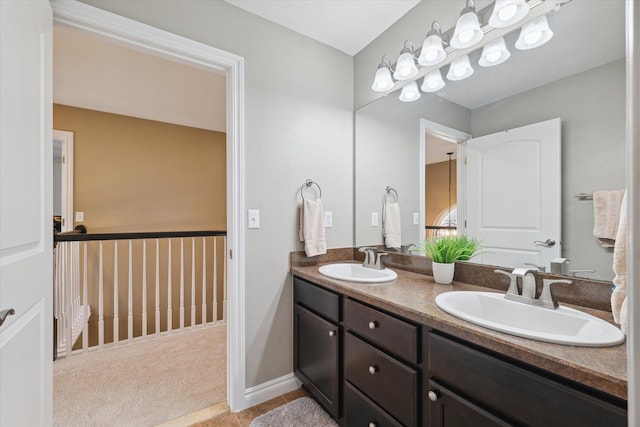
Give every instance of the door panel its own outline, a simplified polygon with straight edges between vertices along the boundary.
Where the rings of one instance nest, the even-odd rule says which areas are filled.
[[[53,236],[52,213],[52,99],[51,95],[52,11],[48,0],[33,1],[0,1],[0,158],[0,310],[15,308],[15,315],[8,317],[0,329],[0,426],[29,425],[52,425],[52,262]]]
[[[465,176],[467,234],[481,239],[484,252],[473,260],[487,264],[514,267],[522,266],[526,262],[547,266],[553,258],[559,257],[561,252],[560,231],[561,218],[560,205],[561,178],[560,119],[555,119],[473,139],[467,142],[467,158]],[[555,240],[555,245],[548,247],[538,244],[549,239]]]

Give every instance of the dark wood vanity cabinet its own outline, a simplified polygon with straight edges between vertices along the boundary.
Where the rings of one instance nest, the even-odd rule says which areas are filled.
[[[294,356],[295,372],[307,391],[343,426],[395,427],[400,426],[456,427],[519,426],[569,427],[578,426],[627,426],[626,402],[550,374],[467,342],[405,319],[398,315],[329,290],[294,276]]]
[[[294,283],[294,371],[309,394],[313,396],[334,418],[338,419],[341,415],[341,356],[342,352],[341,341],[342,333],[339,324],[339,313],[340,297],[337,295],[296,277]]]

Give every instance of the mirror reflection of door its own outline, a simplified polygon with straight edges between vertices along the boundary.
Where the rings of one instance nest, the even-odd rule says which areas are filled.
[[[72,132],[57,130],[53,130],[53,212],[54,230],[60,232],[71,231],[73,228],[73,141],[74,134]]]
[[[425,235],[425,239],[430,240],[447,235],[455,234],[457,226],[457,144],[433,134],[427,133],[425,139]]]

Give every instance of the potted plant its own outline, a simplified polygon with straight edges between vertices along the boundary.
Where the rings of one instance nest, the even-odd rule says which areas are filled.
[[[446,236],[431,240],[424,241],[422,245],[416,247],[419,251],[432,260],[432,264],[433,276],[436,283],[443,284],[450,284],[453,280],[455,265],[455,261],[467,261],[480,251],[480,243],[478,239],[468,237],[464,236]]]

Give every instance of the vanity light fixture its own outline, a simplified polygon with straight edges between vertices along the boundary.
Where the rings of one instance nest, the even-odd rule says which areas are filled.
[[[375,76],[372,86],[372,90],[379,92],[385,92],[391,89],[394,85],[394,83],[391,74],[391,66],[389,57],[387,55],[383,55],[382,61],[379,65],[377,70]]]
[[[403,87],[400,95],[399,100],[403,102],[412,102],[418,100],[421,96],[421,95],[416,82],[413,81]]]
[[[484,34],[480,26],[478,17],[476,13],[474,0],[467,0],[466,7],[461,11],[460,16],[457,21],[453,35],[450,41],[450,46],[456,49],[461,49],[470,47],[475,45],[483,38]]]
[[[504,62],[509,58],[511,54],[507,49],[505,43],[504,39],[505,38],[501,37],[486,44],[483,48],[482,54],[479,60],[478,64],[483,67],[495,66]]]
[[[427,34],[422,46],[420,55],[418,59],[418,63],[423,66],[428,66],[440,64],[445,59],[446,55],[444,50],[441,32],[441,28],[438,22],[434,21],[432,24],[431,29]]]
[[[411,79],[418,74],[418,70],[415,61],[415,57],[413,47],[413,43],[409,40],[405,40],[404,48],[401,51],[397,61],[396,68],[393,75],[394,79],[402,81]]]
[[[525,17],[529,11],[529,6],[525,0],[496,0],[493,11],[489,19],[488,23],[491,27],[498,28],[503,28],[515,24]]]
[[[526,50],[538,47],[546,43],[553,37],[553,33],[549,27],[546,16],[543,15],[524,25],[521,30],[519,37],[515,44],[516,49]]]
[[[458,58],[451,62],[447,75],[447,79],[453,81],[457,81],[462,80],[471,76],[475,72],[471,66],[468,55],[463,56]]]
[[[446,85],[442,77],[440,69],[437,69],[432,71],[425,75],[423,82],[420,88],[423,92],[428,93],[437,91],[441,89]]]

